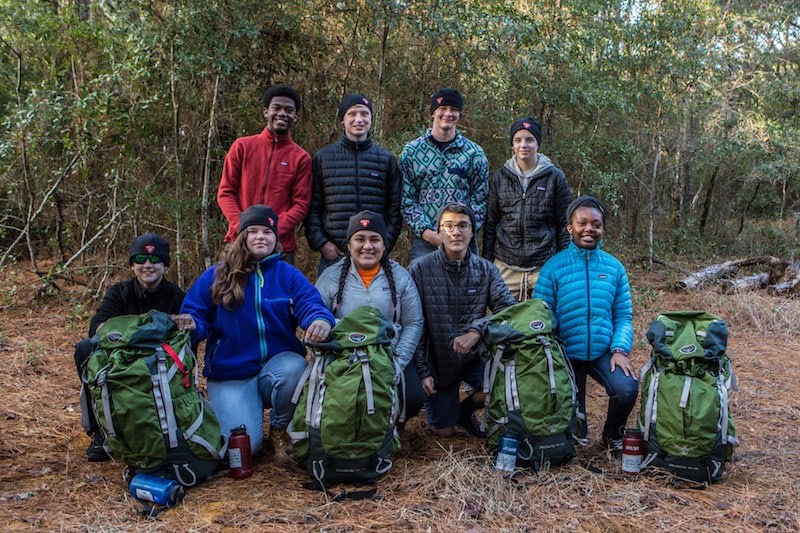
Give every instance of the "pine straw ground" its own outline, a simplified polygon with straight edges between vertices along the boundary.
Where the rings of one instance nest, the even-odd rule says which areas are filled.
[[[5,363],[0,408],[0,511],[5,531],[91,530],[218,531],[230,530],[303,531],[415,530],[428,531],[717,531],[800,530],[800,484],[796,470],[800,461],[798,339],[800,303],[757,294],[722,296],[711,292],[692,295],[668,293],[657,276],[634,271],[637,343],[632,357],[639,368],[649,354],[643,337],[648,323],[660,309],[704,308],[727,318],[732,330],[729,348],[741,388],[731,399],[741,444],[721,483],[704,490],[674,487],[663,474],[624,476],[617,461],[609,460],[598,444],[604,397],[595,385],[589,391],[590,443],[571,464],[550,472],[504,478],[489,467],[490,459],[479,442],[462,437],[447,440],[432,438],[419,418],[409,423],[414,449],[412,457],[400,457],[391,473],[378,483],[379,500],[339,501],[301,486],[307,479],[302,471],[272,464],[268,458],[257,458],[253,477],[239,481],[221,476],[189,491],[183,503],[153,520],[137,515],[138,504],[126,493],[121,479],[122,465],[116,463],[89,464],[83,456],[89,440],[80,429],[77,382],[72,363],[72,344],[82,336],[94,305],[74,303],[81,288],[63,287],[60,296],[33,300],[34,277],[18,266],[0,270],[0,352]]]

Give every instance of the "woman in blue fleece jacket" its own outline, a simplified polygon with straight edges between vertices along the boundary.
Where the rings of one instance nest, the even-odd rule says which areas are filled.
[[[296,337],[296,327],[305,328],[305,340],[317,342],[326,339],[335,320],[314,287],[295,267],[281,260],[277,247],[278,217],[270,207],[257,205],[246,209],[241,215],[236,239],[222,262],[207,269],[189,289],[176,322],[180,327],[191,330],[193,343],[207,339],[204,370],[209,398],[226,437],[239,425],[246,425],[254,455],[260,450],[263,440],[263,410],[271,407],[269,443],[278,461],[286,461],[289,441],[285,431],[293,413],[291,397],[306,365],[304,344]]]
[[[575,372],[580,412],[585,415],[586,378],[587,374],[604,386],[610,398],[602,437],[604,445],[615,453],[621,452],[624,427],[637,398],[638,384],[629,356],[633,341],[632,310],[630,288],[625,268],[619,260],[600,249],[601,239],[605,232],[605,209],[601,202],[591,196],[581,196],[571,203],[567,210],[567,228],[572,240],[568,248],[555,255],[543,265],[533,297],[543,299],[553,311],[557,322],[556,331],[564,345]]]

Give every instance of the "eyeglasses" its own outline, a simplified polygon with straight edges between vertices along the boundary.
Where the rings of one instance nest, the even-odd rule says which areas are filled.
[[[448,233],[452,234],[457,227],[460,232],[465,232],[471,229],[471,223],[467,222],[461,222],[457,224],[450,222],[444,222],[439,227]]]
[[[162,259],[158,256],[153,254],[137,254],[133,256],[133,262],[137,264],[144,264],[148,259],[151,264],[155,264],[162,263]]]

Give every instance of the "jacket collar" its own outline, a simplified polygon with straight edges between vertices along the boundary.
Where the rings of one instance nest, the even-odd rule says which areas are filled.
[[[463,260],[452,260],[447,257],[443,245],[440,245],[435,253],[439,254],[439,257],[445,269],[449,272],[457,272],[466,264],[471,260],[472,250],[467,247],[467,254]]]
[[[344,134],[342,134],[341,139],[341,143],[346,147],[351,150],[356,151],[363,151],[369,148],[372,144],[372,139],[369,135],[366,140],[362,141],[355,141],[350,139]]]
[[[455,147],[462,148],[464,144],[464,138],[460,132],[457,128],[455,137],[452,142],[448,146],[448,148]],[[427,142],[435,146],[437,142],[432,135],[432,128],[429,128],[426,132],[424,136]]]
[[[164,285],[165,278],[163,276],[158,285],[152,291],[148,291],[143,288],[139,282],[137,278],[133,277],[133,285],[134,291],[137,297],[141,299],[142,298],[149,297],[157,293],[161,290]]]
[[[568,249],[573,255],[582,259],[590,259],[597,255],[595,254],[601,250],[602,243],[602,240],[598,242],[597,248],[591,249],[586,249],[578,247],[574,242],[575,241],[570,241]]]
[[[266,126],[261,133],[261,137],[262,135],[268,143],[275,143],[280,145],[292,143],[293,141],[291,135],[291,131],[284,135],[276,135],[269,130]]]

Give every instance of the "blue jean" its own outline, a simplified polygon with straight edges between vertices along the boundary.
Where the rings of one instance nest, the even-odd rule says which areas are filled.
[[[251,450],[254,455],[261,449],[264,437],[263,410],[270,408],[270,428],[281,429],[288,425],[294,412],[294,407],[291,401],[292,394],[306,366],[306,359],[298,353],[286,351],[274,355],[263,365],[259,374],[250,378],[239,380],[206,380],[209,399],[221,426],[222,434],[227,439],[233,429],[244,424],[250,438]]]
[[[426,398],[418,372],[412,361],[406,367],[404,371],[405,387],[405,399],[406,421],[417,415],[421,410],[425,402]]]
[[[619,367],[612,372],[610,368],[611,354],[607,353],[603,356],[592,361],[570,360],[574,370],[578,394],[579,410],[585,414],[586,380],[587,374],[603,386],[609,396],[609,401],[607,414],[603,429],[603,433],[617,439],[622,438],[627,420],[635,404],[638,393],[638,381],[632,376],[627,376]],[[581,437],[586,437],[588,430],[588,426],[584,425]]]
[[[428,424],[432,429],[444,429],[455,425],[459,420],[461,415],[460,398],[460,387],[462,381],[477,391],[482,391],[484,367],[484,363],[481,357],[476,357],[464,364],[461,369],[461,380],[448,389],[438,390],[432,395],[428,397],[425,406],[427,412]]]

